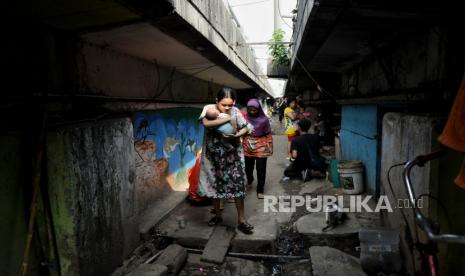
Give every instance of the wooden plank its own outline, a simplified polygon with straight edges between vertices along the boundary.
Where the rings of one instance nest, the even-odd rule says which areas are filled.
[[[235,235],[235,231],[224,226],[217,226],[211,236],[206,245],[201,258],[202,261],[218,264],[222,264],[225,256],[228,250],[231,241]]]

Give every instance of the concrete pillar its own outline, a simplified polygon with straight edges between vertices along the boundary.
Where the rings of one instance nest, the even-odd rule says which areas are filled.
[[[397,113],[388,113],[383,118],[382,133],[381,168],[380,172],[381,188],[381,193],[388,196],[389,201],[393,206],[393,213],[387,213],[384,217],[388,226],[400,230],[401,236],[401,248],[405,257],[405,263],[407,268],[412,272],[412,256],[410,252],[410,246],[407,242],[409,239],[406,232],[406,224],[401,213],[402,211],[406,217],[413,236],[415,227],[413,213],[407,201],[407,195],[402,178],[402,170],[403,166],[392,168],[389,175],[390,183],[395,194],[393,194],[388,182],[387,173],[391,166],[410,160],[419,155],[426,154],[433,151],[438,145],[436,141],[438,134],[439,119],[435,117],[414,115]],[[422,194],[436,194],[434,179],[437,174],[437,162],[430,162],[421,168],[413,168],[411,176],[414,190],[417,197]],[[421,210],[426,216],[430,215],[430,209],[427,197],[423,197],[421,204]]]
[[[138,241],[137,220],[134,196],[135,171],[134,156],[134,143],[132,123],[129,118],[123,118],[67,127],[49,132],[47,139],[47,153],[48,185],[53,219],[57,240],[62,275],[109,275],[137,245]]]

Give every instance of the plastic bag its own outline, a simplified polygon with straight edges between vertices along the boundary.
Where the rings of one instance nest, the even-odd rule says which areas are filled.
[[[200,196],[197,192],[198,188],[200,169],[200,163],[202,155],[201,151],[197,154],[197,158],[195,163],[193,167],[188,170],[188,175],[189,191],[188,200],[189,200],[191,204],[198,205],[205,205],[210,204],[211,199],[204,197]]]

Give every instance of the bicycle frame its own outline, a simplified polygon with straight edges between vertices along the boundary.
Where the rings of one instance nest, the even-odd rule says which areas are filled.
[[[434,223],[428,218],[424,216],[420,209],[416,205],[417,199],[415,193],[411,184],[410,174],[411,170],[414,166],[423,166],[427,162],[437,158],[441,156],[445,152],[442,150],[431,153],[427,155],[422,155],[418,156],[412,160],[408,161],[404,167],[403,176],[404,184],[408,194],[408,196],[411,206],[413,206],[416,224],[420,226],[421,230],[426,234],[429,240],[435,242],[448,243],[452,243],[465,244],[465,236],[458,235],[452,234],[439,234],[435,229]]]

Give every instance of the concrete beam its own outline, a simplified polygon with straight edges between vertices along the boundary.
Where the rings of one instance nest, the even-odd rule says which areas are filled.
[[[172,68],[168,68],[120,53],[108,48],[98,46],[84,41],[80,45],[78,54],[79,90],[80,95],[108,96],[116,99],[127,98],[131,100],[146,100],[150,99],[155,100],[177,102],[209,102],[213,101],[217,91],[220,89],[220,85],[201,80],[189,75],[183,74],[176,71]]]
[[[251,81],[257,86],[266,91],[271,91],[268,82],[258,75],[259,71],[252,48],[244,46],[245,40],[239,28],[233,23],[232,16],[227,8],[222,1],[205,1],[193,0],[186,1],[182,0],[172,0],[176,13],[181,17],[206,39],[205,45],[209,46],[210,42],[214,47],[214,49],[208,47],[209,50],[214,50],[219,51],[222,60],[219,64],[227,67],[233,65],[238,69]],[[202,51],[202,54],[207,54],[211,57],[211,52]],[[190,45],[200,49],[202,45]]]

